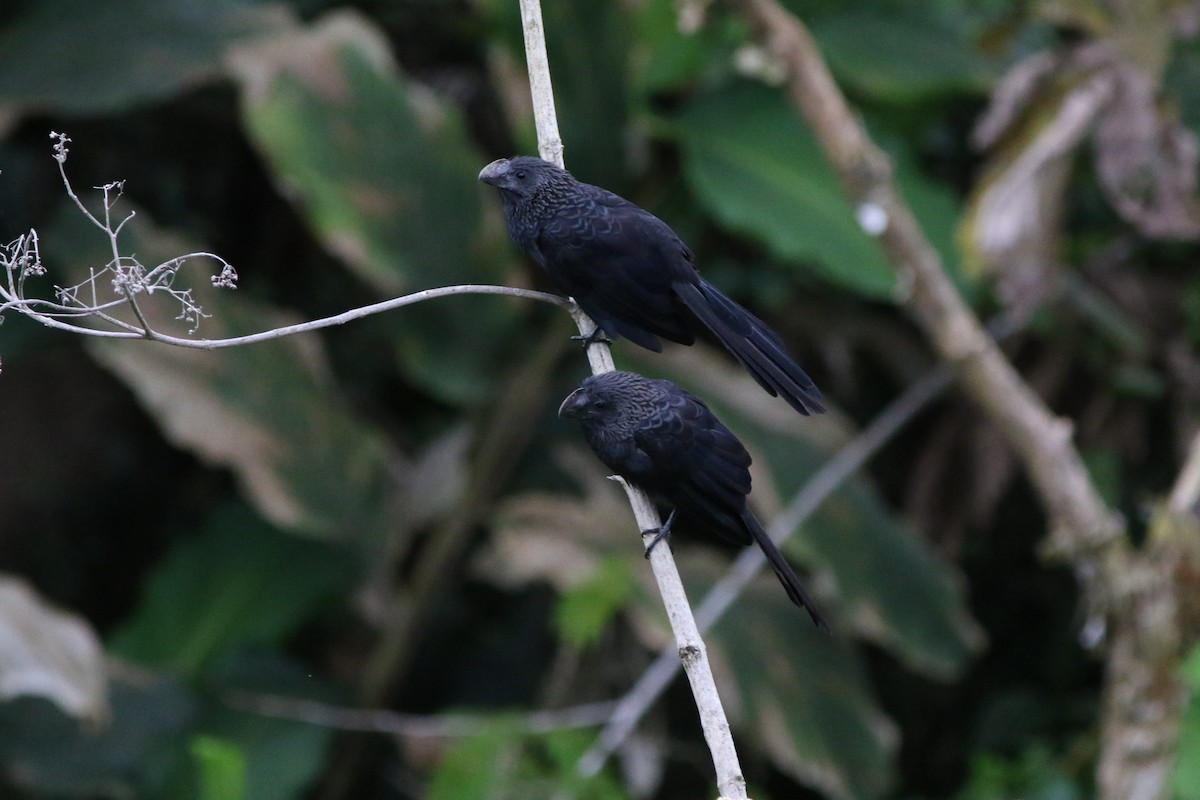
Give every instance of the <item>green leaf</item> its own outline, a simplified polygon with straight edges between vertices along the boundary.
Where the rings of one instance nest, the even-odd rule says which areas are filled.
[[[1094,447],[1082,451],[1083,461],[1093,484],[1101,496],[1102,500],[1111,507],[1119,506],[1122,465],[1121,455],[1112,447]]]
[[[262,693],[322,701],[337,700],[336,696],[312,675],[311,668],[291,662],[281,656],[261,650],[243,650],[222,661],[218,670],[206,675],[206,687],[213,687],[215,696],[203,707],[195,729],[236,748],[244,763],[244,800],[294,800],[305,795],[305,791],[325,768],[329,745],[334,734],[331,728],[294,720],[275,718],[233,708],[220,698],[230,695]],[[196,780],[185,772],[182,776]]]
[[[242,800],[245,796],[244,790],[245,780],[245,760],[240,748],[234,743],[213,736],[202,735],[192,738],[189,749],[198,767],[200,788],[199,800]]]
[[[689,104],[673,125],[684,156],[685,173],[700,202],[720,221],[734,229],[759,237],[775,255],[857,294],[880,299],[891,299],[895,280],[876,243],[862,231],[836,179],[812,137],[778,93],[745,82],[725,91],[703,95]]]
[[[1200,800],[1200,690],[1193,688],[1192,695],[1181,719],[1177,757],[1171,780],[1172,787],[1176,800]]]
[[[349,12],[336,12],[259,48],[241,50],[234,66],[243,87],[243,117],[250,137],[323,245],[384,296],[457,283],[505,282],[505,270],[513,250],[501,241],[497,224],[488,241],[480,241],[484,198],[497,202],[476,180],[484,161],[470,142],[460,115],[454,108],[405,80],[391,61],[386,37],[366,20]],[[502,363],[515,315],[513,305],[496,298],[451,298],[390,313],[385,319],[396,345],[399,365],[411,379],[448,400],[470,405],[485,391],[496,363]]]
[[[1015,758],[1006,758],[988,754],[979,755],[973,759],[967,784],[960,796],[960,800],[1008,800],[1015,797],[1031,800],[1079,800],[1086,796],[1082,788],[1068,773],[1062,762],[1067,759],[1056,755],[1044,744],[1035,742],[1029,745]]]
[[[829,797],[848,800],[880,797],[893,780],[898,733],[872,697],[867,672],[845,639],[821,632],[783,596],[773,578],[751,588],[714,630],[710,646],[719,660],[728,664],[738,693],[736,704],[759,741],[779,767],[799,781],[816,788]]]
[[[455,282],[458,278],[481,277],[471,249],[480,224],[483,190],[475,181],[482,159],[468,142],[460,115],[451,107],[409,85],[391,61],[385,37],[369,21],[347,12],[328,16],[309,27],[296,29],[281,42],[241,52],[234,66],[242,85],[242,108],[246,129],[278,181],[282,182],[321,240],[366,280],[388,293]]]
[[[111,636],[110,649],[120,656],[151,666],[169,669],[186,678],[196,678],[208,665],[237,645],[278,642],[311,617],[318,608],[343,591],[350,577],[348,558],[328,544],[293,537],[272,528],[241,506],[214,512],[198,536],[180,543],[156,568],[148,580],[142,601],[128,621]]]
[[[195,712],[195,701],[176,681],[142,673],[131,676],[117,669],[111,682],[112,721],[102,726],[80,726],[79,720],[61,713],[54,705],[39,699],[21,699],[0,705],[0,766],[7,779],[19,783],[19,794],[40,797],[152,797],[153,773],[171,759],[172,753],[182,747]]]
[[[862,230],[840,184],[808,128],[778,91],[742,82],[721,91],[704,95],[691,102],[672,127],[683,151],[686,176],[701,203],[720,221],[732,228],[760,238],[775,256],[856,294],[875,299],[894,298],[895,276],[877,243]],[[960,206],[949,188],[922,176],[900,139],[888,140],[896,184],[949,273],[963,289],[969,288],[962,277],[954,231]]]
[[[454,742],[445,754],[429,782],[427,789],[429,800],[481,800],[498,795],[500,787],[506,786],[511,779],[511,752],[519,746],[519,738],[510,730],[499,726]]]
[[[1190,687],[1200,696],[1200,645],[1195,645],[1185,659],[1181,667],[1181,671]]]
[[[1200,130],[1200,51],[1194,41],[1172,48],[1171,56],[1162,79],[1165,93],[1170,99],[1172,107],[1182,121],[1193,131]]]
[[[837,586],[842,610],[837,617],[864,636],[889,650],[912,668],[938,678],[950,679],[958,675],[983,642],[983,635],[967,609],[962,577],[949,565],[943,563],[924,545],[921,539],[889,510],[875,491],[863,481],[851,481],[829,498],[802,532],[802,543],[818,571],[829,570]],[[794,474],[789,471],[796,461],[773,447],[770,468],[777,479]],[[782,480],[781,491],[794,491],[791,480]]]
[[[1181,667],[1181,673],[1190,688],[1190,697],[1181,719],[1177,757],[1171,780],[1176,800],[1200,800],[1200,645],[1194,646]]]
[[[584,583],[568,591],[561,597],[555,610],[555,623],[560,635],[577,647],[584,647],[596,641],[614,615],[621,609],[631,594],[635,586],[634,576],[630,573],[627,559],[614,556],[608,556],[601,559],[594,574]]]
[[[812,31],[837,76],[861,91],[895,104],[910,104],[954,93],[984,94],[998,75],[996,68],[971,41],[962,15],[937,14],[920,6],[902,4],[884,9],[862,6],[813,22]]]
[[[14,104],[26,111],[94,114],[121,110],[135,104],[163,99],[199,83],[212,81],[220,76],[221,59],[229,46],[277,30],[281,17],[272,6],[241,0],[216,0],[198,4],[189,0],[108,0],[82,3],[75,0],[26,0],[0,30],[0,105]]]
[[[603,774],[590,778],[580,777],[577,767],[578,759],[593,741],[594,734],[584,731],[560,731],[548,736],[525,735],[498,718],[496,724],[453,743],[442,759],[428,786],[428,800],[489,800],[493,798],[520,798],[530,800],[568,796],[582,800],[623,800],[626,796],[613,779]]]

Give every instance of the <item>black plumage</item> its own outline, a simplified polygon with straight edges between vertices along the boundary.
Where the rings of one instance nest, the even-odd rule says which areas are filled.
[[[634,373],[615,371],[589,377],[560,405],[560,415],[577,419],[588,443],[604,464],[628,481],[670,504],[674,509],[667,525],[680,524],[707,529],[742,546],[758,543],[793,603],[807,610],[818,627],[829,627],[795,574],[745,502],[751,488],[750,456],[744,446],[712,413],[702,401],[669,381],[649,379]]]
[[[570,173],[537,157],[522,156],[494,161],[480,172],[479,179],[500,189],[510,235],[610,337],[623,337],[653,351],[662,351],[661,338],[687,345],[695,341],[688,317],[698,318],[770,394],[780,396],[802,414],[824,412],[820,393],[806,373],[787,355],[780,337],[763,322],[702,279],[693,265],[693,254],[669,226],[655,216],[608,190],[577,181]]]

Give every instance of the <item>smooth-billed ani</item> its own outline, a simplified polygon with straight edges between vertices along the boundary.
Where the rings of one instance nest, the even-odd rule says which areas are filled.
[[[537,157],[521,156],[493,161],[479,173],[479,180],[499,188],[510,235],[595,322],[610,337],[623,337],[654,352],[662,351],[660,337],[689,346],[695,340],[688,317],[696,316],[770,394],[780,396],[801,414],[824,412],[821,394],[807,374],[787,355],[780,337],[763,322],[701,278],[693,264],[693,254],[668,225],[650,213],[608,190],[578,181],[566,171]]]
[[[604,464],[635,485],[674,507],[658,538],[676,524],[706,529],[743,546],[758,543],[793,603],[806,609],[819,628],[829,627],[798,578],[747,505],[746,498],[751,489],[750,456],[739,440],[717,419],[702,401],[667,380],[649,379],[631,372],[615,371],[589,377],[560,405],[559,414],[579,421],[589,444]]]

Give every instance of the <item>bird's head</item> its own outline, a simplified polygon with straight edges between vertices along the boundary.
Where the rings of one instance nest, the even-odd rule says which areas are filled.
[[[611,399],[605,397],[603,392],[584,387],[580,387],[574,391],[564,400],[559,409],[559,416],[575,419],[584,424],[603,422],[605,416],[611,414],[615,407]]]
[[[504,194],[525,198],[531,196],[541,188],[566,172],[553,164],[532,156],[517,156],[510,159],[498,159],[485,166],[478,175],[478,180],[496,187]]]
[[[564,400],[559,409],[559,415],[577,420],[586,427],[602,427],[614,432],[624,431],[627,426],[638,423],[651,407],[656,394],[651,381],[633,373],[614,371],[586,378],[579,387]]]

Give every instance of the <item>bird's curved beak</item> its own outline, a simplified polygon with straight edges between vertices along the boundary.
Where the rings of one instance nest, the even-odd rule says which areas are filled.
[[[490,163],[482,169],[478,176],[479,181],[492,185],[497,186],[504,180],[508,173],[509,169],[509,159],[501,158]]]
[[[564,417],[577,418],[581,416],[590,399],[585,389],[579,388],[572,392],[561,404],[558,412],[559,416]]]

